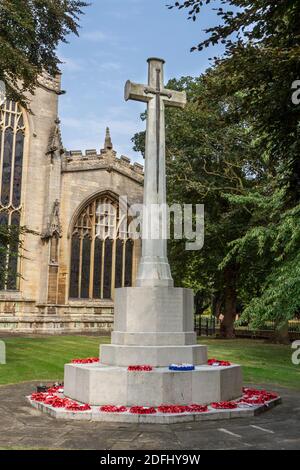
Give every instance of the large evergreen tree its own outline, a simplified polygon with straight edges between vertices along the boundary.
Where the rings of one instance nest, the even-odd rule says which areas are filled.
[[[229,245],[230,250],[221,266],[235,262],[242,266],[248,265],[250,273],[264,259],[268,267],[268,271],[256,296],[251,299],[245,312],[258,326],[268,319],[274,319],[280,331],[300,308],[300,261],[299,257],[300,239],[299,221],[300,205],[300,105],[292,102],[292,83],[300,77],[300,0],[254,0],[222,0],[217,13],[221,22],[207,30],[207,39],[191,49],[200,51],[205,47],[221,42],[225,45],[225,56],[215,59],[215,67],[207,77],[210,82],[216,76],[220,79],[213,93],[221,99],[238,96],[241,100],[232,112],[240,122],[247,120],[251,125],[253,133],[256,137],[255,144],[267,169],[266,178],[259,180],[243,195],[231,195],[230,202],[240,208],[243,207],[252,213],[250,223],[242,237],[238,238]],[[216,1],[188,0],[174,3],[175,7],[188,9],[190,18],[195,21]],[[252,253],[252,259],[249,264],[247,253]]]
[[[189,203],[205,205],[205,241],[203,249],[199,251],[185,251],[184,241],[171,240],[169,254],[173,275],[177,284],[192,287],[205,304],[210,304],[213,297],[218,313],[224,314],[220,332],[226,337],[234,337],[233,325],[237,311],[237,303],[245,300],[245,292],[242,288],[242,280],[245,275],[244,268],[234,260],[220,268],[221,263],[228,252],[228,244],[244,233],[245,227],[249,224],[250,213],[246,208],[237,206],[230,203],[227,195],[245,195],[254,182],[263,177],[264,172],[256,151],[251,146],[252,136],[249,128],[245,122],[240,122],[233,117],[230,111],[239,102],[239,98],[222,100],[213,98],[213,88],[217,80],[208,82],[205,77],[197,78],[184,77],[179,80],[171,80],[167,86],[173,89],[186,90],[188,98],[188,103],[184,111],[174,110],[166,112],[166,128],[168,195],[169,203]],[[134,141],[136,150],[144,151],[144,133],[135,135]],[[252,294],[263,269],[262,265],[257,267],[251,287]]]

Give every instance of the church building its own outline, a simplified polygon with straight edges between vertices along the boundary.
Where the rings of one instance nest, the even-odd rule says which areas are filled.
[[[58,100],[61,93],[60,77],[52,78],[44,74],[39,80],[39,85],[31,99],[30,113],[16,103],[8,101],[0,107],[0,225],[26,227],[18,257],[14,255],[17,247],[7,246],[1,253],[0,262],[7,270],[6,276],[2,276],[0,288],[0,332],[56,333],[111,330],[113,320],[114,288],[134,285],[141,248],[139,240],[133,240],[128,232],[120,234],[121,220],[119,196],[127,196],[128,206],[143,201],[143,166],[137,163],[131,164],[130,159],[124,156],[117,157],[113,147],[109,129],[106,129],[105,141],[102,150],[66,151],[62,144],[58,114]]]

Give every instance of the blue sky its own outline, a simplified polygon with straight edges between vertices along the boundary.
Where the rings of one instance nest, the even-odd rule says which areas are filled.
[[[59,56],[64,63],[61,67],[63,73],[61,86],[67,93],[60,97],[60,116],[62,123],[62,134],[65,147],[70,150],[100,149],[103,145],[106,125],[110,127],[114,146],[118,153],[128,156],[137,161],[142,161],[141,156],[133,151],[131,139],[135,132],[144,129],[145,124],[140,121],[140,114],[145,108],[144,104],[131,101],[126,103],[124,99],[124,86],[127,79],[137,82],[146,83],[147,77],[147,58],[151,56],[161,57],[166,60],[165,79],[187,75],[197,76],[209,66],[209,57],[220,53],[220,48],[208,49],[200,53],[190,53],[190,48],[199,42],[204,35],[202,30],[216,21],[216,14],[207,9],[206,14],[194,23],[186,19],[186,11],[169,10],[165,7],[169,0],[91,0],[92,5],[86,9],[86,13],[81,19],[80,37],[69,36],[69,44],[64,44],[59,47]]]

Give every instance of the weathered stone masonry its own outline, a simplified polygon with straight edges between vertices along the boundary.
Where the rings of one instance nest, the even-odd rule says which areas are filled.
[[[60,93],[60,76],[54,80],[46,76],[41,78],[39,87],[31,100],[32,115],[23,110],[25,125],[22,188],[21,200],[22,204],[21,223],[36,233],[25,235],[24,242],[24,249],[19,268],[21,275],[18,284],[18,291],[0,290],[0,331],[21,332],[39,332],[98,331],[111,329],[113,318],[113,288],[109,299],[82,298],[70,299],[69,292],[72,232],[76,219],[88,204],[100,197],[117,201],[119,196],[127,196],[129,205],[143,201],[143,167],[137,163],[131,164],[130,159],[124,156],[118,158],[112,144],[108,128],[106,134],[104,147],[99,153],[95,150],[79,151],[65,151],[61,139],[58,115],[58,101]],[[140,256],[140,242],[133,242],[132,282],[134,286],[138,261]]]

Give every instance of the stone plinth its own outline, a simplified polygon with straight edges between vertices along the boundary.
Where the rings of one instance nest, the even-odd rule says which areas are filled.
[[[157,367],[166,367],[173,363],[180,364],[184,363],[193,364],[203,364],[207,362],[207,347],[202,345],[174,346],[141,346],[107,345],[102,345],[100,348],[100,354],[101,362],[106,365],[116,365],[123,366],[148,364]]]
[[[107,365],[122,366],[150,364],[155,367],[163,367],[168,366],[172,363],[190,363],[196,365],[205,364],[207,360],[207,347],[196,344],[196,334],[193,330],[193,292],[189,289],[169,287],[138,287],[134,288],[124,288],[116,290],[115,305],[115,321],[111,345],[101,345],[100,350],[100,357],[101,363]]]
[[[207,346],[198,345],[196,335],[193,330],[193,292],[189,289],[166,287],[117,288],[115,302],[115,330],[112,335],[112,344],[100,346],[100,364],[85,365],[79,364],[66,364],[65,369],[65,395],[80,402],[95,405],[158,406],[164,403],[187,405],[193,403],[207,404],[212,402],[235,399],[242,395],[242,375],[240,366],[220,367],[215,368],[207,365]],[[189,363],[195,365],[195,370],[188,372],[169,371],[168,366],[173,363]],[[126,368],[130,365],[146,365],[154,366],[153,372],[129,372]]]
[[[197,366],[192,372],[171,371],[167,368],[157,368],[150,372],[129,372],[127,368],[94,364],[83,365],[79,364],[66,364],[65,369],[65,396],[69,397],[83,403],[88,403],[94,406],[109,405],[144,406],[158,406],[165,403],[172,404],[187,405],[193,403],[208,404],[215,401],[225,401],[237,398],[242,395],[242,376],[241,367],[237,365],[226,367]]]

